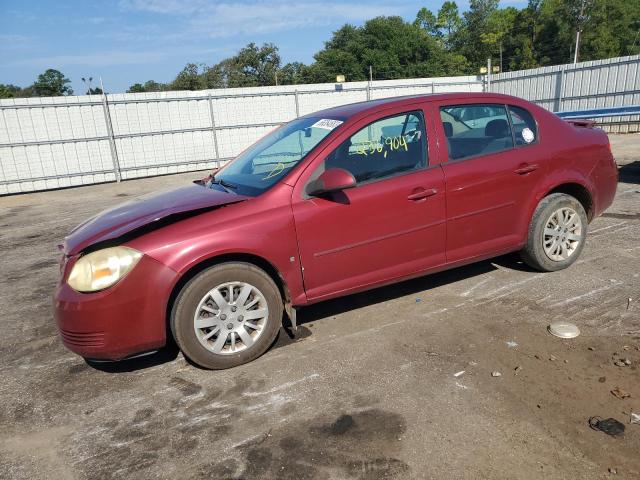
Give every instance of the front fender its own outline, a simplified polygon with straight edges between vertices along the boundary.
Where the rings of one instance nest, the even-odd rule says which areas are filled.
[[[294,225],[290,205],[284,205],[254,212],[248,211],[250,206],[248,201],[242,210],[242,204],[234,206],[233,212],[223,209],[207,213],[175,223],[132,240],[128,245],[141,251],[177,272],[180,277],[197,265],[221,256],[244,255],[258,257],[273,266],[285,283],[293,304],[306,304]]]

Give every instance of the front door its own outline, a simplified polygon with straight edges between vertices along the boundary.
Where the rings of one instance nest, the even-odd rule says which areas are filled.
[[[385,115],[382,119],[360,121],[362,127],[345,139],[317,165],[310,176],[299,180],[307,183],[328,168],[342,168],[352,173],[357,181],[357,187],[320,197],[308,197],[303,194],[292,203],[307,298],[313,300],[344,293],[413,273],[445,263],[445,198],[443,173],[439,166],[429,167],[424,117],[421,109]]]

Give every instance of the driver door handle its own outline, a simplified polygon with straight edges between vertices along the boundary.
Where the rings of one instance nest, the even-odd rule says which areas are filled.
[[[421,189],[409,195],[408,195],[407,199],[413,201],[421,200],[437,194],[437,189]]]
[[[522,164],[519,168],[514,171],[516,174],[523,175],[530,173],[534,171],[540,167],[536,164],[528,164],[524,163],[526,164]]]

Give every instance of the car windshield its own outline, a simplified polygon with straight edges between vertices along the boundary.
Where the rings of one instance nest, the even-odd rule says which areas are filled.
[[[304,117],[293,121],[275,130],[247,149],[215,175],[207,184],[211,188],[237,193],[243,195],[256,196],[264,192],[285,176],[292,169],[315,147],[328,135],[343,123],[343,120],[314,117]]]

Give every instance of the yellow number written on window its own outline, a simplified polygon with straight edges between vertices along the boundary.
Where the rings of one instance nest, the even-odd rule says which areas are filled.
[[[357,150],[357,154],[364,155],[374,154],[375,152],[382,153],[384,149],[385,158],[387,154],[387,150],[395,151],[404,149],[404,151],[408,151],[408,146],[406,138],[403,136],[396,136],[394,137],[388,137],[384,139],[384,145],[376,141],[370,141],[359,144]],[[383,148],[385,144],[388,148],[387,149]]]

